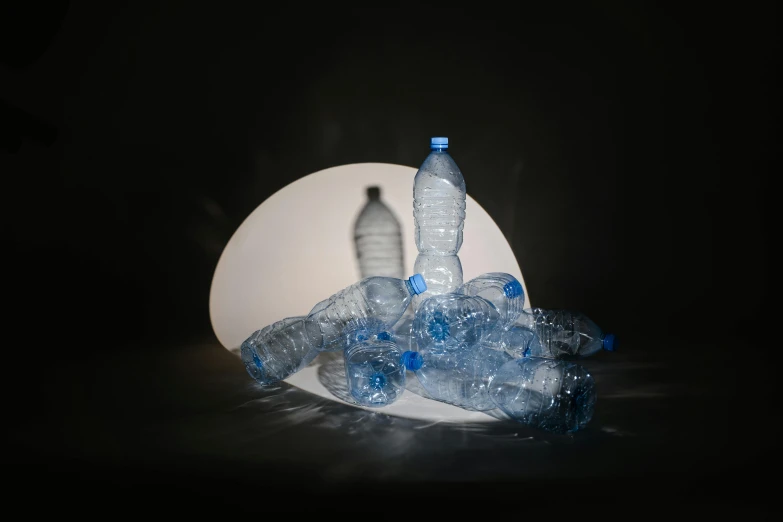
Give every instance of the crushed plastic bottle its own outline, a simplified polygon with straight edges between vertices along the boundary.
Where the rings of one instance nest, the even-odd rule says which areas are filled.
[[[548,310],[535,308],[524,311],[514,325],[516,334],[525,334],[525,329],[536,333],[538,340],[528,345],[517,345],[516,349],[512,349],[512,354],[519,357],[534,356],[532,357],[560,358],[564,356],[587,357],[602,350],[611,351],[617,351],[617,340],[614,334],[604,332],[591,320],[581,313],[565,310]],[[524,351],[518,351],[521,346]]]
[[[385,330],[389,330],[400,318],[408,307],[412,297],[426,291],[427,286],[419,273],[406,280],[379,276],[366,278],[344,289],[314,306],[305,321],[306,330],[311,345],[320,351],[332,351],[344,349],[342,336],[346,328],[354,328],[371,318],[378,320]]]
[[[419,350],[440,351],[457,348],[466,345],[476,345],[496,327],[500,316],[494,305],[482,297],[451,293],[447,293],[430,297],[421,303],[413,322],[413,333]]]
[[[420,353],[422,361],[420,368],[415,373],[419,382],[431,398],[469,410],[484,411],[496,408],[490,394],[490,385],[496,373],[502,365],[511,360],[511,355],[484,345],[463,345],[453,350],[445,351],[434,351],[425,350]]]
[[[382,407],[393,403],[404,393],[406,378],[406,368],[402,354],[388,332],[383,331],[372,337],[361,340],[347,347],[344,353],[344,360],[347,383],[350,394],[359,404],[370,407]]]
[[[243,342],[240,350],[242,360],[249,374],[260,383],[266,385],[282,380],[305,367],[320,351],[332,351],[344,349],[348,340],[346,336],[364,326],[372,335],[388,329],[399,320],[413,296],[426,290],[426,284],[419,273],[406,280],[387,277],[373,277],[364,279],[344,289],[316,305],[308,316],[288,318],[256,331]]]
[[[499,328],[508,329],[520,316],[524,310],[525,298],[524,290],[520,282],[511,274],[500,272],[492,272],[483,274],[464,283],[456,292],[466,295],[482,297],[492,303],[500,313]]]
[[[507,415],[518,422],[534,427],[558,433],[571,432],[584,428],[592,418],[597,398],[594,379],[586,369],[579,365],[570,361],[532,357],[526,357],[507,362],[499,369],[490,382],[490,395],[494,403]]]

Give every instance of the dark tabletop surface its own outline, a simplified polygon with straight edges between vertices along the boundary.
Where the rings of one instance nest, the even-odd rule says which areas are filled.
[[[154,501],[196,512],[211,507],[256,511],[310,509],[319,504],[279,501],[293,496],[329,502],[348,496],[351,507],[371,506],[376,498],[400,495],[408,502],[430,499],[524,498],[538,495],[556,502],[558,497],[587,503],[646,502],[652,506],[687,501],[765,506],[771,485],[762,471],[777,460],[777,412],[768,406],[764,364],[750,357],[693,358],[686,343],[655,346],[648,342],[626,342],[619,353],[601,353],[581,361],[594,375],[599,396],[594,416],[586,430],[568,435],[552,435],[508,420],[485,423],[432,422],[388,416],[380,409],[372,412],[319,397],[285,383],[264,389],[253,384],[236,356],[211,339],[180,346],[130,348],[66,362],[42,364],[43,375],[30,376],[30,406],[23,411],[14,433],[15,481],[21,495],[44,489],[65,505],[126,502],[129,490],[142,495],[128,509]]]

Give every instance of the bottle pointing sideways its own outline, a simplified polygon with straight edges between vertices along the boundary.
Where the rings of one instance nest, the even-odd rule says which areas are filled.
[[[403,314],[414,296],[426,291],[427,286],[419,273],[407,279],[377,276],[364,279],[344,289],[315,305],[307,316],[286,318],[253,333],[241,345],[241,358],[250,376],[262,384],[270,384],[284,379],[303,368],[321,351],[334,351],[345,349],[346,333],[365,326],[371,336],[390,330]]]

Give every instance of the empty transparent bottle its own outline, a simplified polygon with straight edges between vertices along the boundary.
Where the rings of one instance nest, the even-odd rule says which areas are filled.
[[[413,333],[419,350],[440,351],[457,348],[463,345],[476,345],[493,331],[499,321],[499,313],[492,303],[481,297],[452,293],[433,296],[423,301],[416,312],[413,324]]]
[[[517,334],[521,333],[526,336],[524,329],[534,332],[538,338],[538,342],[531,343],[524,347],[524,352],[514,351],[511,353],[519,357],[526,356],[557,358],[565,356],[588,356],[602,350],[613,351],[617,350],[617,341],[615,335],[603,332],[594,322],[581,313],[565,310],[548,310],[536,308],[526,310],[522,313],[514,326],[524,328],[516,330]]]
[[[491,333],[488,338],[487,342],[493,345],[496,349],[500,349],[505,351],[515,358],[531,356],[533,353],[540,357],[544,352],[540,345],[540,340],[536,332],[524,326],[517,325],[513,325],[505,330],[497,329]]]
[[[448,152],[448,137],[433,137],[430,141],[430,152],[418,170],[414,179],[413,196],[414,200],[415,240],[419,253],[414,264],[414,271],[423,275],[428,285],[428,291],[414,299],[414,311],[418,308],[423,299],[435,295],[453,292],[462,284],[462,268],[458,253],[462,245],[466,203],[466,190],[464,178],[458,166]]]
[[[496,407],[490,395],[490,385],[496,373],[502,365],[511,360],[511,356],[507,353],[484,345],[463,345],[453,350],[445,351],[436,351],[424,350],[419,353],[422,360],[420,368],[415,373],[419,382],[431,398],[470,410],[483,411],[492,409]]]
[[[380,407],[389,405],[398,399],[405,391],[406,371],[402,354],[387,332],[383,332],[372,339],[363,340],[347,347],[344,353],[345,370],[348,388],[352,397],[361,405],[372,407]]]
[[[397,323],[393,326],[392,331],[395,340],[403,351],[407,350],[414,351],[419,350],[413,334],[413,323],[415,316],[406,312]]]
[[[306,367],[317,355],[318,351],[312,348],[305,331],[304,322],[305,316],[298,316],[283,319],[255,332],[242,343],[240,352],[242,360],[250,376],[262,384],[271,384],[282,380]]]
[[[310,345],[321,351],[343,350],[344,346],[342,336],[347,328],[355,328],[371,318],[383,325],[383,330],[389,330],[402,316],[414,296],[425,291],[427,287],[421,275],[417,274],[406,280],[379,276],[366,278],[344,289],[316,305],[304,321]]]
[[[482,297],[492,303],[496,308],[500,315],[498,326],[503,329],[510,327],[519,317],[524,310],[525,298],[524,290],[520,282],[513,276],[507,273],[497,272],[483,274],[464,283],[456,292],[466,295]]]
[[[303,368],[321,351],[344,350],[350,333],[362,327],[372,334],[387,331],[397,322],[410,303],[413,296],[426,290],[426,285],[421,275],[417,274],[406,280],[386,277],[366,278],[344,289],[316,305],[307,317],[287,318],[255,332],[241,344],[241,357],[249,374],[261,384],[270,384],[284,379]]]
[[[563,360],[526,357],[507,362],[497,371],[490,383],[490,395],[494,403],[511,418],[526,425],[558,433],[575,431],[584,427],[592,418],[597,397],[593,378],[586,369],[575,363]]]
[[[354,224],[354,240],[361,278],[376,276],[382,276],[400,278],[404,276],[402,238],[400,222],[388,206],[382,201],[380,187],[372,186],[367,189],[368,200],[359,213]]]

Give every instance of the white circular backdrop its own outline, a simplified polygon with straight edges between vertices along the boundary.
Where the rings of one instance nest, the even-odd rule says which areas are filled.
[[[417,252],[414,240],[413,181],[417,168],[379,163],[362,163],[333,167],[306,176],[282,188],[257,207],[237,229],[222,252],[213,277],[210,294],[210,316],[214,332],[222,345],[238,355],[238,347],[254,331],[286,317],[306,315],[315,304],[361,279],[353,241],[353,225],[358,213],[367,201],[366,188],[373,185],[381,187],[381,200],[394,212],[402,227],[406,278],[411,275]],[[531,306],[524,279],[511,247],[496,224],[483,208],[468,194],[463,245],[459,253],[465,282],[486,272],[505,272],[517,277],[525,290],[527,308]],[[494,421],[494,417],[485,413],[469,411],[407,392],[392,405],[372,410],[398,416],[437,421]],[[310,366],[286,379],[288,383],[325,398],[345,403],[326,388],[319,378],[319,366],[330,354],[321,354]],[[413,373],[408,372],[408,379],[416,379]]]

